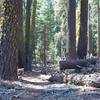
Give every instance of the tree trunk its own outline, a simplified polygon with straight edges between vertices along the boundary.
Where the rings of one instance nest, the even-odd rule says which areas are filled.
[[[35,66],[36,65],[35,61],[36,63],[36,55],[35,51],[36,47],[35,44],[36,46],[35,41],[35,24],[36,14],[37,0],[34,0],[33,5],[32,12],[32,16],[31,29],[31,42],[30,40],[31,44],[30,46],[31,52],[31,53],[30,57],[31,55],[30,59],[32,63],[32,58],[34,61]],[[32,52],[33,52],[33,53],[32,54]],[[33,56],[32,57],[32,55],[33,55]]]
[[[98,52],[98,56],[100,59],[100,9],[99,0],[98,1],[98,50],[97,54]]]
[[[89,24],[89,34],[88,32],[89,35],[88,40],[89,38],[88,42],[89,40],[88,45],[88,52],[90,56],[92,54],[93,56],[93,41],[92,30],[92,26],[93,25]]]
[[[43,65],[43,67],[46,67],[46,64],[47,60],[46,62],[47,56],[47,41],[46,43],[47,35],[47,29],[46,25],[44,25],[44,29],[42,34],[41,35],[41,44],[42,42],[41,47],[41,58]]]
[[[69,48],[68,46],[69,50],[69,54],[68,54],[70,59],[75,59],[76,57],[76,1],[74,0],[69,0],[69,4],[68,13],[68,25],[69,39]]]
[[[25,46],[24,41],[25,39],[24,38],[23,25],[23,0],[21,0],[20,4],[21,2],[20,6],[21,5],[20,11],[21,9],[20,16],[21,19],[20,24],[20,45],[19,49],[18,62],[18,68],[24,68],[25,64],[25,59],[24,55],[25,51]]]
[[[91,18],[91,14],[90,9],[91,11],[91,6],[89,4],[88,15],[88,54],[91,55],[92,54],[93,56],[93,40],[92,27]]]
[[[2,28],[3,35],[1,41],[1,53],[0,66],[1,64],[0,70],[1,78],[5,80],[16,80],[17,78],[17,70],[18,58],[19,42],[20,33],[19,30],[20,32],[19,28],[20,24],[19,25],[20,21],[20,9],[21,5],[20,4],[21,0],[8,0],[10,1],[5,1],[4,4],[4,14],[3,29]]]
[[[32,0],[27,0],[26,13],[26,21],[25,25],[26,23],[25,32],[25,66],[24,67],[25,71],[32,71],[30,57],[30,35],[31,37],[30,32],[30,22],[31,12],[31,8]]]
[[[77,54],[78,52],[78,57],[81,59],[85,58],[87,54],[87,41],[88,43],[87,38],[87,32],[88,18],[88,0],[81,0],[81,12],[80,25],[80,31],[78,45],[78,49]]]

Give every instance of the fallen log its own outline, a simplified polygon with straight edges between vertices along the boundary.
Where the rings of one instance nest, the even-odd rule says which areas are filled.
[[[97,88],[100,88],[100,76],[99,76],[96,74],[91,74],[87,75],[81,74],[71,74],[67,76],[66,79],[68,82],[68,83],[80,86],[89,86]]]
[[[90,84],[91,87],[100,88],[100,78],[99,80],[94,81],[93,80]]]
[[[98,75],[94,75],[96,74],[92,75],[91,81],[89,85],[93,87],[100,88],[100,72]]]
[[[98,59],[99,58],[91,58],[89,59],[83,59],[73,60],[65,61],[61,61],[59,62],[60,66],[61,71],[62,70],[69,69],[74,69],[79,70],[83,68],[81,67],[88,67],[90,65],[95,65]]]
[[[73,75],[68,75],[66,80],[71,84],[77,85],[80,86],[84,86],[85,84],[84,80],[83,82],[84,75],[72,74]]]

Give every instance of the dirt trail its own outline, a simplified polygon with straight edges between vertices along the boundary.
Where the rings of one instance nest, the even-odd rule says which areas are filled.
[[[19,76],[19,80],[15,82],[3,82],[0,86],[0,100],[100,100],[100,89],[97,89],[89,87],[83,86],[85,87],[79,86],[71,85],[60,83],[50,83],[48,80],[50,76],[49,74],[43,75],[45,74],[41,74],[39,70],[35,70],[31,73],[27,73],[29,74],[25,73],[23,76]]]

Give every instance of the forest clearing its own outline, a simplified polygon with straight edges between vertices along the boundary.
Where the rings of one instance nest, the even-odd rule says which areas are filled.
[[[100,0],[0,0],[0,100],[100,100]]]

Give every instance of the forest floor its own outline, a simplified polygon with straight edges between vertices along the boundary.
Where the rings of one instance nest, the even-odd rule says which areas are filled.
[[[39,67],[39,69],[37,66],[37,68],[32,71],[34,72],[28,73],[24,73],[24,75],[19,76],[19,77],[18,81],[13,82],[3,81],[0,82],[0,100],[100,100],[100,90],[99,88],[95,88],[83,86],[78,86],[62,83],[56,83],[58,82],[53,83],[48,81],[48,80],[50,77],[50,72],[57,72],[55,71],[60,69],[56,67],[50,68],[52,67],[47,67],[46,70],[47,73],[43,72],[41,74],[41,69],[43,68]]]

